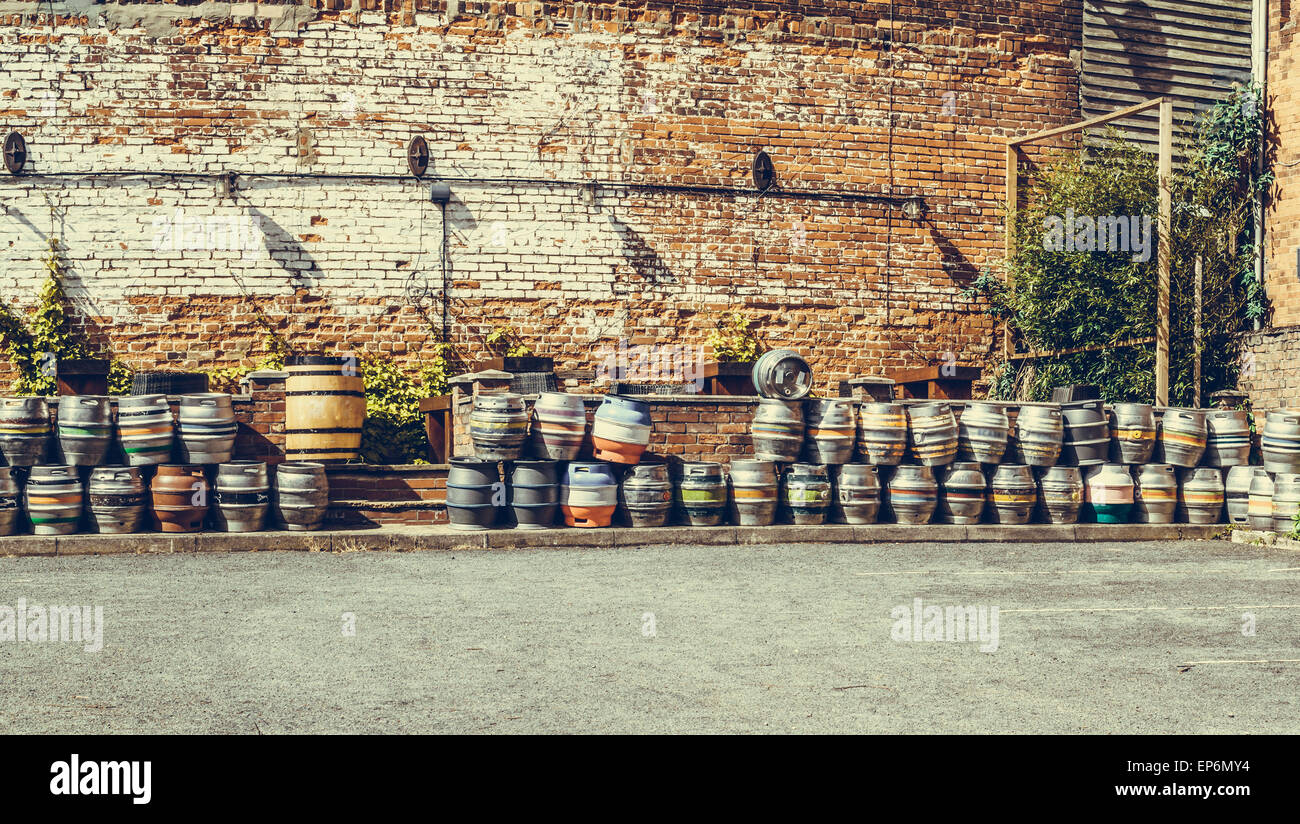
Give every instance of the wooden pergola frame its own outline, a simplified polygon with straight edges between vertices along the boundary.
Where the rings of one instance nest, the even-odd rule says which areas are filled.
[[[1005,253],[1008,261],[1015,252],[1014,219],[1018,204],[1019,147],[1025,144],[1077,131],[1119,119],[1154,108],[1159,108],[1158,177],[1158,276],[1155,378],[1156,382],[1155,401],[1156,406],[1167,406],[1169,401],[1170,297],[1170,241],[1172,210],[1171,174],[1172,166],[1173,103],[1170,97],[1160,97],[1074,124],[1054,128],[1026,136],[1009,138],[1006,143],[1006,186],[1007,212],[1005,228]],[[1004,325],[1004,355],[1011,356],[1009,328]]]

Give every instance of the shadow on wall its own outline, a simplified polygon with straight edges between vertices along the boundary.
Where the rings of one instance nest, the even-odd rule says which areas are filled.
[[[623,256],[632,268],[635,274],[647,283],[653,285],[663,285],[676,283],[677,279],[670,268],[639,232],[623,222],[611,211],[606,216],[621,245]],[[614,294],[625,294],[631,290],[631,284],[620,285],[616,267],[611,287]]]
[[[933,223],[927,220],[925,225],[932,241],[940,251],[942,268],[949,277],[968,286],[978,277],[979,272],[978,267],[971,263],[966,257]]]
[[[248,205],[247,210],[254,220],[254,224],[262,235],[269,258],[289,275],[291,285],[296,289],[311,290],[316,284],[316,279],[310,275],[320,271],[316,261],[299,240],[254,206]]]
[[[73,328],[81,331],[79,336],[88,346],[92,357],[112,357],[110,330],[98,323],[96,319],[101,316],[101,311],[83,280],[73,257],[68,254],[65,246],[64,253],[65,275],[62,280],[69,307],[69,320]],[[50,237],[66,237],[66,211],[53,206],[51,234],[42,230],[28,219],[22,211],[7,206],[4,210],[4,216],[27,229],[38,239],[39,250],[30,260],[24,259],[17,265],[38,278],[36,287],[27,294],[4,294],[0,299],[9,308],[17,310],[24,306],[35,306],[46,276],[44,260],[47,256]]]

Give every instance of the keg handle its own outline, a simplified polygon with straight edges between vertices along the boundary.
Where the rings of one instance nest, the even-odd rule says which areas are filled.
[[[83,397],[79,401],[81,405],[86,406],[95,406],[99,404],[95,399]]]

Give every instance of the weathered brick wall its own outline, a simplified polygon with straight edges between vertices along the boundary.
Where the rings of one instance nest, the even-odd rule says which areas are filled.
[[[330,509],[326,519],[331,525],[420,524],[445,523],[447,519],[445,504],[447,470],[446,466],[411,465],[399,466],[338,465],[326,468],[330,489]]]
[[[1300,406],[1300,371],[1297,367],[1297,355],[1300,351],[1300,326],[1275,327],[1244,336],[1242,340],[1243,360],[1237,388],[1247,393],[1254,410],[1265,411],[1287,407]]]
[[[1300,200],[1295,193],[1300,181],[1300,101],[1300,70],[1297,66],[1300,44],[1294,37],[1300,8],[1294,10],[1291,2],[1269,3],[1268,36],[1267,90],[1272,124],[1277,136],[1274,170],[1276,181],[1266,213],[1266,287],[1273,311],[1272,325],[1283,327],[1300,323],[1300,266],[1297,261],[1297,251],[1300,247]]]
[[[0,298],[29,305],[43,273],[39,258],[52,234],[66,245],[70,292],[91,335],[135,367],[201,368],[254,362],[263,352],[264,323],[300,349],[320,347],[418,360],[420,342],[443,331],[443,216],[423,185],[401,177],[407,140],[418,133],[430,141],[432,174],[453,178],[445,225],[449,336],[470,361],[484,354],[483,336],[496,324],[514,325],[527,345],[565,366],[590,365],[593,345],[624,337],[639,343],[701,343],[717,309],[745,308],[770,345],[792,345],[810,355],[821,387],[880,368],[941,363],[949,350],[963,363],[981,364],[994,343],[993,328],[960,293],[1001,247],[1002,143],[1007,136],[1076,120],[1080,2],[934,1],[896,7],[858,2],[526,3],[395,2],[171,5],[155,3],[95,6],[95,16],[65,16],[71,5],[0,0],[0,120],[28,136],[31,173],[0,190]],[[652,190],[651,185],[747,187],[751,154],[763,146],[775,160],[781,194]],[[927,218],[914,223],[882,195],[925,197]],[[202,177],[48,177],[62,172],[163,171]],[[215,175],[237,172],[235,196],[221,197]],[[391,179],[326,178],[319,175],[386,175]]]

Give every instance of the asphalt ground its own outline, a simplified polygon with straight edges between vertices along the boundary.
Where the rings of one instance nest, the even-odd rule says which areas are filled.
[[[103,607],[102,651],[87,652],[84,643],[7,639],[0,608],[0,731],[11,733],[756,733],[1293,733],[1300,730],[1295,684],[1300,671],[1300,553],[1219,541],[1170,542],[806,544],[390,553],[250,553],[0,558],[0,605]],[[914,606],[977,607],[986,618],[986,640],[931,640],[898,610]],[[992,644],[992,608],[998,609],[996,645]]]

